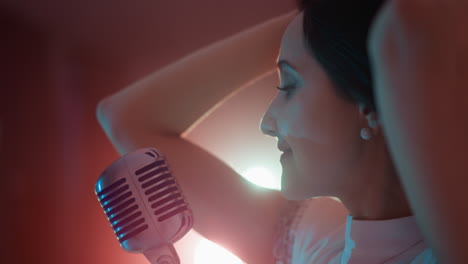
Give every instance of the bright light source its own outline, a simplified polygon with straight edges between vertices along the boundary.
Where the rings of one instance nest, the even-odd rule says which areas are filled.
[[[243,172],[243,177],[255,184],[262,187],[271,189],[280,190],[281,186],[281,182],[276,179],[275,178],[272,174],[270,170],[263,167],[255,167],[248,169],[244,174]]]
[[[194,264],[244,264],[241,260],[233,254],[224,248],[206,239],[202,239],[199,243],[195,251]]]

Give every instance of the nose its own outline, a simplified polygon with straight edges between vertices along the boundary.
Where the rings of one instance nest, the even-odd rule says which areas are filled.
[[[278,136],[277,135],[276,131],[277,131],[276,121],[274,117],[272,116],[271,111],[271,106],[265,113],[262,118],[261,120],[260,129],[261,130],[263,134],[268,135],[274,137]]]

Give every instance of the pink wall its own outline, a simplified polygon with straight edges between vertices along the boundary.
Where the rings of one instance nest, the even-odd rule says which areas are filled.
[[[0,263],[115,263],[129,263],[136,258],[120,249],[94,195],[94,184],[102,170],[119,157],[97,123],[95,115],[96,106],[100,99],[122,88],[147,74],[198,48],[269,18],[286,12],[294,8],[294,1],[249,0],[235,1],[210,0],[190,1],[90,1],[34,1],[2,0],[0,4],[0,28],[2,36],[0,43],[1,121],[0,155],[1,194],[0,205],[2,210],[0,220],[2,236],[0,247]]]

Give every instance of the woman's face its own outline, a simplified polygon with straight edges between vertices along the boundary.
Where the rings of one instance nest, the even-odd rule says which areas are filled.
[[[366,118],[360,113],[357,105],[344,100],[336,95],[333,85],[322,67],[309,53],[303,43],[302,23],[303,19],[302,11],[288,26],[282,38],[278,61],[286,61],[279,65],[278,71],[280,80],[280,87],[294,86],[287,96],[286,91],[279,91],[264,115],[262,119],[261,128],[264,133],[278,138],[279,143],[284,142],[292,151],[282,162],[283,171],[281,187],[283,195],[290,200],[297,200],[310,198],[318,196],[338,196],[344,190],[363,185],[356,173],[361,163],[363,139],[359,136],[361,128],[368,126]]]

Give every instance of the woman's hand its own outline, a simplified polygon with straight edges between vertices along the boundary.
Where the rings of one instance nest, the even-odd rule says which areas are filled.
[[[390,151],[400,178],[427,245],[432,248],[439,262],[448,264],[465,263],[468,258],[468,207],[465,194],[468,182],[468,0],[391,0],[386,3],[376,17],[369,33],[368,46],[374,79],[374,88],[377,110]]]

